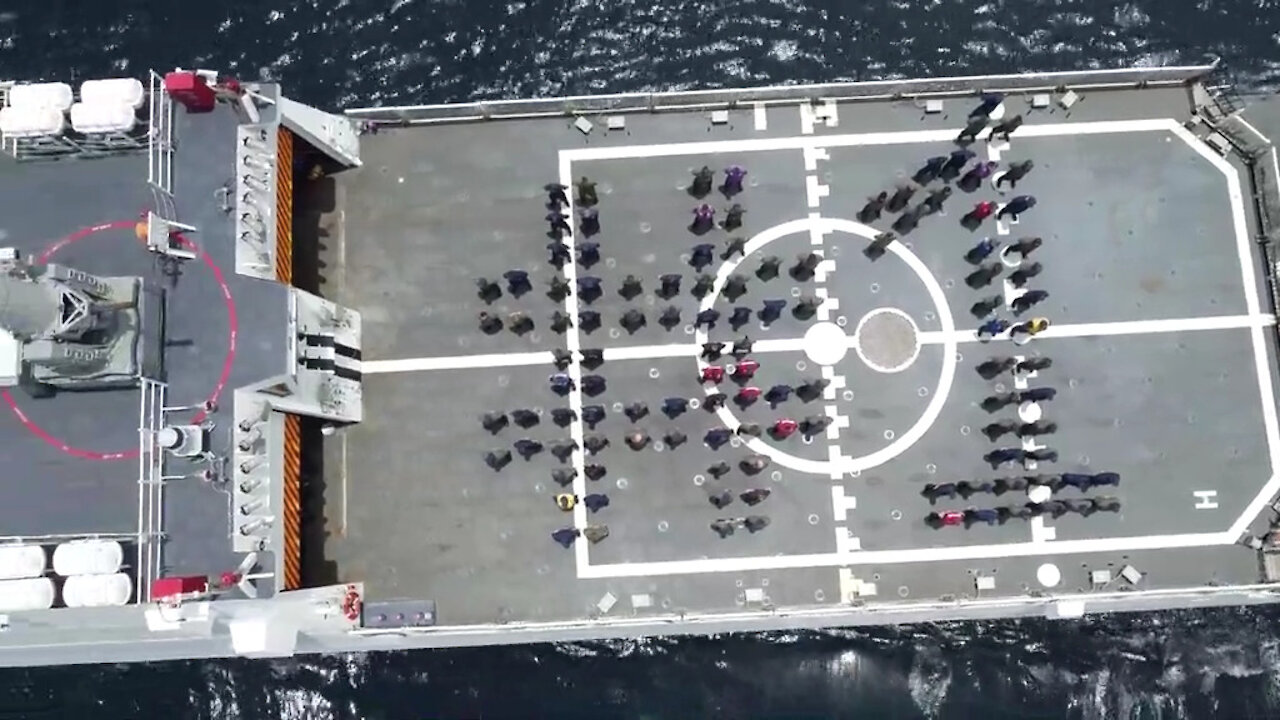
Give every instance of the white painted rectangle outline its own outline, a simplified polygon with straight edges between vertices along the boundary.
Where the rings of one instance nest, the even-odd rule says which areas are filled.
[[[880,559],[887,563],[947,559],[939,550],[961,551],[963,558],[1005,557],[1073,552],[1065,548],[1086,547],[1078,552],[1195,547],[1233,543],[1280,488],[1280,421],[1277,417],[1274,389],[1267,363],[1263,328],[1276,320],[1262,315],[1239,175],[1227,160],[1207,147],[1174,118],[1023,125],[1018,131],[1019,138],[1167,131],[1175,134],[1222,173],[1227,181],[1234,234],[1241,268],[1246,309],[1262,405],[1264,434],[1268,442],[1272,476],[1230,529],[1222,532],[1124,538],[1103,538],[1035,543],[1013,543],[955,548],[923,548],[899,551],[861,551],[849,553],[629,563],[591,566],[585,553],[578,553],[578,577],[631,577],[681,573],[680,568],[699,568],[688,572],[723,572],[728,564],[732,570],[758,570],[785,567],[818,567],[854,565],[871,556],[903,558],[898,560]],[[632,159],[737,152],[903,144],[948,141],[957,137],[959,129],[848,134],[827,136],[813,135],[664,144],[563,149],[559,151],[559,166],[562,184],[571,184],[573,160]],[[806,564],[777,564],[782,560],[806,559],[817,561]],[[1155,329],[1160,321],[1140,321]],[[986,548],[983,555],[966,554]],[[801,105],[802,123],[806,109]]]

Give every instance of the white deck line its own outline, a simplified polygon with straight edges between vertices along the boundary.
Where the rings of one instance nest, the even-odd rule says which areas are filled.
[[[1262,328],[1277,324],[1275,316],[1268,314],[1250,315],[1210,316],[1205,317],[1073,324],[1052,326],[1037,335],[1037,339],[1095,337],[1249,328],[1260,333]],[[946,334],[940,331],[922,331],[919,336],[921,344],[941,344],[947,339]],[[951,339],[957,343],[979,342],[976,330],[956,330]],[[1007,339],[1007,333],[990,341],[997,342]]]
[[[1280,490],[1280,420],[1277,416],[1276,397],[1266,350],[1266,340],[1260,326],[1251,329],[1251,340],[1259,388],[1265,434],[1267,438],[1272,475],[1226,532],[1233,537],[1239,537]],[[1253,315],[1259,312],[1260,304],[1253,250],[1248,231],[1245,200],[1238,172],[1227,159],[1219,155],[1184,127],[1179,126],[1171,130],[1224,175],[1231,204],[1233,227],[1240,262],[1247,310]],[[1266,137],[1242,117],[1236,116],[1242,123],[1263,141],[1267,141]],[[1275,144],[1271,144],[1272,158],[1278,177],[1280,177],[1280,164],[1277,160]]]
[[[409,358],[386,360],[367,360],[362,363],[362,374],[379,374],[437,370],[477,369],[542,365],[552,368],[553,356],[549,350],[548,351],[526,352]]]
[[[579,311],[577,286],[576,249],[575,235],[565,237],[569,250],[569,258],[562,270],[571,290],[564,299],[565,311],[569,316],[573,325],[566,331],[566,347],[572,356],[567,372],[577,386],[567,396],[570,408],[575,414],[575,418],[569,425],[571,439],[577,445],[571,456],[572,465],[576,472],[572,485],[573,493],[581,499],[587,494],[585,471],[584,424],[581,416],[584,403],[582,395],[582,370],[579,353],[581,344],[578,315]],[[559,156],[558,168],[560,184],[571,188],[567,193],[569,204],[567,209],[571,224],[576,214],[574,204],[575,198],[571,162],[562,151]],[[588,540],[581,536],[573,545],[577,575],[581,578],[590,565]],[[572,512],[574,527],[582,531],[589,523],[586,506],[578,502]],[[548,512],[561,512],[553,505],[548,505]],[[548,351],[547,358],[550,363],[551,355]]]
[[[1265,328],[1276,324],[1275,315],[1257,314],[1131,321],[1076,324],[1053,326],[1036,337],[1043,338],[1091,337],[1246,328]],[[553,357],[550,351],[427,357],[363,361],[364,374],[381,374],[441,370],[480,369],[542,365],[552,368]],[[696,343],[675,343],[604,348],[605,361],[622,361],[688,357],[695,358],[702,348]],[[804,338],[761,339],[754,343],[753,353],[804,351]],[[942,344],[946,339],[942,331],[920,331],[921,344]],[[957,330],[951,335],[956,342],[977,342],[976,330]],[[853,347],[854,339],[850,334],[848,342]]]
[[[609,564],[592,566],[579,578],[610,578],[700,574],[765,570],[904,564],[996,558],[1032,557],[1085,553],[1113,553],[1142,550],[1207,547],[1232,544],[1237,537],[1227,532],[1189,534],[1090,538],[1086,539],[920,548],[896,550],[863,550],[845,553],[806,554]]]
[[[630,159],[790,149],[867,146],[941,142],[952,141],[963,128],[952,129],[862,133],[831,135],[804,135],[776,138],[753,138],[749,139],[566,149],[559,152],[563,163],[566,156],[570,161],[612,159]],[[1168,131],[1181,126],[1176,120],[1168,118],[1134,120],[1032,124],[1021,126],[1017,132],[1019,138],[1086,135],[1134,132]]]

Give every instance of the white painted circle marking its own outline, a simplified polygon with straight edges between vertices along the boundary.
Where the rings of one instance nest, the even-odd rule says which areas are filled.
[[[1054,564],[1050,563],[1046,563],[1039,566],[1036,572],[1037,580],[1045,587],[1055,587],[1061,582],[1061,570]]]
[[[1013,269],[1019,268],[1022,264],[1024,257],[1020,254],[1014,254],[1009,252],[1010,248],[1006,246],[999,251],[999,259],[1006,268]]]
[[[835,323],[827,322],[820,322],[811,326],[804,334],[803,349],[807,357],[817,365],[834,365],[842,360],[848,351],[848,339],[842,328]]]
[[[1035,423],[1041,419],[1043,412],[1041,407],[1038,403],[1032,402],[1025,402],[1020,405],[1018,409],[1019,418],[1025,423]]]
[[[891,374],[901,372],[911,366],[919,356],[922,346],[919,340],[920,331],[914,320],[905,312],[897,308],[889,307],[884,307],[872,310],[863,316],[859,321],[856,327],[851,341],[858,356],[868,367],[880,373]],[[861,335],[867,323],[874,318],[884,315],[892,315],[903,319],[910,325],[915,343],[914,350],[907,359],[893,366],[885,366],[873,361],[866,356],[862,347]]]
[[[916,423],[889,445],[866,455],[855,457],[843,456],[837,460],[818,460],[796,457],[760,439],[753,438],[746,444],[753,452],[764,455],[785,468],[818,475],[851,473],[878,466],[902,454],[922,438],[940,415],[953,385],[960,356],[955,338],[956,324],[950,305],[941,285],[921,259],[900,243],[893,243],[887,249],[907,265],[919,278],[938,313],[943,357],[937,390]],[[747,241],[743,254],[721,264],[717,270],[712,292],[702,299],[699,310],[713,308],[719,292],[744,259],[773,241],[793,234],[808,233],[811,229],[818,232],[845,232],[871,241],[880,231],[864,224],[837,218],[814,217],[796,219],[765,229]],[[734,430],[741,424],[726,405],[715,412],[728,429]],[[698,328],[695,333],[698,345],[707,342],[708,336],[705,328]],[[706,363],[698,359],[699,367],[705,367]]]

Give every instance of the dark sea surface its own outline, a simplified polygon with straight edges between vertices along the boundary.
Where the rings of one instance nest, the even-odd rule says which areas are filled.
[[[30,80],[145,73],[148,68],[202,67],[282,82],[291,96],[324,108],[565,94],[1189,63],[1220,56],[1229,79],[1256,93],[1280,91],[1280,0],[1145,0],[1123,4],[1093,0],[691,0],[526,2],[483,0],[107,0],[0,0],[0,77]],[[284,662],[216,661],[131,666],[0,671],[0,718],[591,718],[1172,718],[1280,718],[1280,609],[1173,612],[1069,622],[1029,621],[772,635],[311,658]]]

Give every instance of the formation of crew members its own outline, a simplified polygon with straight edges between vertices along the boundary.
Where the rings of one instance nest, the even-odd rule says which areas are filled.
[[[616,293],[628,302],[637,301],[649,288],[666,305],[653,311],[640,304],[628,308],[615,318],[606,318],[590,306],[616,288],[608,288],[601,277],[591,274],[592,268],[602,261],[601,244],[591,239],[601,230],[596,183],[584,176],[574,185],[577,201],[577,235],[567,213],[569,188],[559,184],[547,184],[548,263],[558,272],[547,281],[545,295],[557,304],[576,293],[580,307],[575,318],[559,307],[542,320],[521,309],[503,316],[485,310],[478,314],[479,329],[490,336],[506,331],[519,335],[531,333],[543,323],[555,334],[564,334],[572,327],[589,336],[613,320],[630,335],[653,323],[669,332],[687,323],[712,329],[722,322],[736,332],[754,320],[769,326],[788,312],[799,321],[813,320],[822,301],[815,293],[805,293],[791,301],[784,295],[740,303],[756,280],[766,284],[785,273],[797,282],[813,281],[822,256],[812,252],[802,253],[789,263],[777,255],[764,256],[753,268],[729,275],[719,293],[734,305],[727,315],[714,308],[690,313],[673,303],[684,292],[701,301],[715,290],[715,277],[707,270],[717,263],[746,255],[746,239],[735,233],[718,244],[703,241],[693,245],[688,256],[692,274],[665,273],[653,278],[627,274],[617,285]],[[498,278],[477,278],[477,296],[489,305],[508,294],[516,300],[535,290],[529,271],[514,267]],[[695,208],[695,219],[689,230],[700,237],[717,226],[730,233],[741,229],[745,210],[738,202],[727,208],[722,222],[715,223],[716,208],[705,202]],[[742,193],[747,170],[735,165],[726,168],[718,190],[730,199]],[[701,201],[713,190],[716,174],[706,166],[695,172],[688,193]],[[563,275],[563,268],[572,259],[579,271],[574,284]],[[566,236],[578,238],[571,249]]]
[[[1047,516],[1054,518],[1070,513],[1088,516],[1098,512],[1119,512],[1121,505],[1119,498],[1113,495],[1084,495],[1097,488],[1113,489],[1120,485],[1120,474],[1113,472],[1101,472],[1092,474],[1078,473],[1043,474],[997,478],[993,480],[931,483],[925,485],[921,493],[933,505],[940,501],[962,499],[966,501],[976,497],[993,501],[1009,493],[1027,493],[1037,486],[1047,487],[1053,495],[1042,502],[1028,502],[986,506],[970,507],[960,510],[935,510],[926,515],[926,523],[935,528],[958,525],[970,526],[977,523],[1002,524],[1011,519],[1028,520],[1035,517]],[[1082,497],[1062,497],[1057,494],[1068,488],[1078,490]]]
[[[977,154],[967,147],[989,129],[988,139],[1006,139],[1024,123],[1021,115],[994,122],[989,115],[1004,99],[998,94],[987,94],[970,114],[966,128],[955,140],[958,147],[945,155],[930,156],[908,179],[899,182],[890,190],[884,190],[870,197],[858,214],[859,221],[869,225],[879,221],[886,212],[898,215],[890,224],[891,230],[876,237],[866,251],[874,260],[896,239],[913,231],[925,217],[938,214],[957,189],[967,193],[977,192],[989,180],[997,191],[1013,190],[1034,169],[1034,162],[1028,159],[1009,162],[1002,169],[1000,162],[976,160]],[[988,218],[1016,220],[1038,203],[1034,195],[1013,195],[1003,204],[988,199],[978,201],[960,218],[961,225],[974,231]]]
[[[864,251],[872,259],[882,256],[892,243],[916,228],[923,218],[940,213],[956,189],[972,195],[988,185],[1007,200],[979,199],[961,218],[962,227],[974,232],[989,218],[1016,223],[1038,203],[1034,195],[1013,193],[1036,166],[1030,158],[1003,163],[979,159],[970,145],[984,136],[991,141],[1006,141],[1024,123],[1021,114],[994,120],[991,116],[1004,100],[1000,94],[986,94],[969,116],[965,128],[955,140],[957,147],[946,154],[927,157],[910,178],[869,198],[857,218],[867,225],[881,220],[885,213],[897,214],[885,231],[878,234]],[[976,333],[981,341],[1004,336],[1021,346],[1050,327],[1049,318],[1025,316],[1050,297],[1049,291],[1032,286],[1045,267],[1033,256],[1044,244],[1043,237],[1025,236],[1007,243],[996,237],[983,237],[963,254],[973,269],[964,280],[970,288],[981,293],[969,309],[980,324]],[[1059,460],[1059,452],[1043,442],[1058,430],[1057,423],[1042,416],[1057,392],[1053,387],[1027,387],[1026,381],[1052,366],[1051,358],[1030,354],[1013,357],[992,358],[978,365],[978,373],[988,381],[1011,375],[1018,390],[990,395],[980,405],[991,414],[1011,410],[1010,417],[998,416],[981,431],[996,447],[984,450],[983,459],[995,469],[1014,463],[1030,469]],[[1115,511],[1120,503],[1111,496],[930,513],[928,521],[936,526],[1006,521],[1010,517],[1031,517],[1045,513]],[[930,499],[989,490],[1000,494],[1027,484],[1012,479],[988,482],[930,485],[925,490]],[[1067,473],[1052,481],[1084,488],[1118,483],[1118,477],[1111,473],[1088,476]],[[986,289],[998,282],[997,290]]]
[[[754,341],[744,334],[731,342],[708,341],[700,356],[710,364],[697,375],[708,394],[699,398],[667,397],[653,410],[643,400],[612,404],[612,412],[601,400],[610,387],[600,368],[606,362],[604,349],[581,348],[577,358],[563,347],[551,351],[556,370],[548,376],[548,390],[562,399],[577,391],[583,395],[581,417],[567,406],[544,411],[527,408],[491,411],[479,420],[491,435],[510,437],[509,445],[489,450],[484,460],[498,472],[518,458],[529,463],[542,456],[552,459],[551,477],[558,489],[551,493],[554,508],[566,513],[586,508],[589,525],[569,523],[551,533],[552,539],[568,549],[582,538],[596,544],[609,536],[609,527],[600,521],[618,499],[599,489],[610,472],[606,463],[611,453],[651,449],[660,442],[664,451],[676,451],[691,440],[673,420],[700,407],[708,418],[700,439],[707,449],[727,456],[706,468],[703,488],[715,514],[708,527],[723,539],[741,530],[755,534],[768,526],[771,518],[758,512],[766,508],[771,489],[758,482],[771,463],[767,456],[739,451],[743,440],[766,436],[779,441],[822,434],[832,420],[823,414],[787,413],[781,405],[794,398],[799,404],[821,399],[827,381],[819,378],[761,388],[752,384],[760,363],[750,356]],[[718,291],[734,306],[723,313],[717,309],[698,310],[686,317],[673,301],[685,292],[701,301],[716,290],[713,265],[746,255],[746,240],[741,236],[746,210],[736,198],[743,193],[747,171],[738,165],[725,168],[718,189],[731,203],[717,222],[718,209],[705,200],[716,186],[716,173],[706,166],[694,172],[687,193],[700,201],[689,229],[696,239],[688,254],[691,274],[667,273],[651,278],[627,274],[615,289],[591,272],[603,260],[601,244],[592,239],[602,231],[596,182],[582,176],[572,188],[554,183],[546,186],[547,260],[557,272],[548,282],[546,296],[558,304],[575,294],[580,310],[575,318],[556,308],[546,326],[560,335],[574,327],[586,337],[607,322],[591,306],[607,292],[616,292],[628,303],[648,292],[668,303],[649,316],[640,301],[609,319],[631,334],[653,322],[669,331],[686,323],[712,331],[722,325],[736,333],[755,319],[767,325],[788,312],[800,320],[812,319],[822,301],[815,295],[764,297],[751,304],[738,302],[757,283],[766,284],[785,273],[798,282],[814,279],[821,257],[807,252],[788,263],[778,256],[763,257],[755,266],[729,276]],[[534,289],[529,272],[515,267],[498,279],[477,279],[479,298],[491,304],[506,294],[517,300]],[[503,318],[487,311],[479,316],[480,330],[492,335],[506,330],[520,335],[535,330],[544,321],[520,310]],[[719,424],[714,412],[728,403],[743,407],[766,402],[777,415],[767,423],[743,422],[732,430]],[[521,432],[548,421],[564,431],[563,439],[543,441]],[[570,437],[570,424],[581,420],[585,433],[580,444]],[[729,474],[741,474],[751,487],[729,489]],[[703,237],[717,228],[727,234],[720,243]],[[573,284],[562,272],[571,261],[577,270]],[[570,217],[568,192],[574,191],[576,214]],[[573,461],[579,452],[583,458],[581,479]],[[569,373],[575,358],[583,372]],[[724,511],[744,507],[740,515]]]
[[[553,540],[569,548],[580,536],[597,543],[609,536],[608,526],[593,519],[612,503],[606,492],[593,490],[579,497],[572,489],[578,474],[570,462],[580,447],[585,454],[584,479],[590,489],[610,474],[605,459],[615,440],[633,452],[644,451],[660,440],[666,451],[677,451],[691,440],[674,422],[657,438],[642,426],[663,417],[670,422],[701,407],[707,418],[707,428],[700,438],[705,448],[730,455],[706,468],[705,473],[713,482],[704,485],[709,503],[719,512],[740,501],[753,514],[714,518],[709,528],[724,539],[743,529],[754,534],[769,526],[769,516],[753,513],[773,492],[767,486],[757,485],[735,492],[718,483],[735,471],[754,483],[772,464],[766,455],[725,451],[735,438],[746,440],[767,435],[774,440],[820,435],[832,421],[827,415],[810,413],[792,417],[780,407],[788,403],[800,406],[820,399],[829,381],[821,378],[804,379],[793,385],[779,383],[765,389],[750,384],[760,364],[748,357],[752,341],[745,336],[731,344],[710,341],[703,345],[703,357],[726,364],[706,366],[697,378],[708,388],[717,388],[696,403],[683,396],[666,397],[656,409],[641,401],[629,402],[619,414],[598,403],[584,404],[580,415],[568,407],[556,407],[545,414],[529,408],[487,412],[480,419],[481,426],[493,436],[516,436],[508,446],[489,450],[484,461],[496,471],[503,471],[517,456],[527,463],[544,454],[558,461],[549,474],[560,490],[553,494],[555,506],[568,513],[581,503],[594,521],[582,530],[567,525],[551,533]],[[765,402],[778,413],[768,424],[744,422],[732,430],[717,423],[715,412],[730,401],[742,406]],[[547,377],[549,390],[561,398],[579,387],[566,371],[574,357],[567,351],[557,350],[554,354],[555,371]],[[564,438],[548,444],[520,434],[548,420],[566,432]],[[587,396],[607,391],[607,382],[600,374],[583,374],[580,387]],[[602,349],[579,350],[579,362],[595,371],[605,362]],[[586,431],[581,446],[569,436],[568,426],[580,418]],[[622,416],[607,424],[610,415]],[[621,436],[607,433],[614,428]]]

